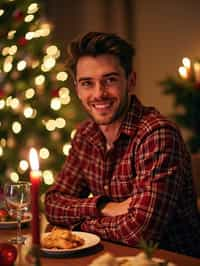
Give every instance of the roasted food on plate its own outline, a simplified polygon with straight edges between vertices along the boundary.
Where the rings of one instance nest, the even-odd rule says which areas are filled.
[[[84,244],[84,240],[75,233],[74,234],[71,230],[63,229],[58,227],[54,227],[51,232],[45,233],[41,240],[42,246],[42,248],[53,249],[53,248],[60,249],[71,249],[76,248],[83,245]]]

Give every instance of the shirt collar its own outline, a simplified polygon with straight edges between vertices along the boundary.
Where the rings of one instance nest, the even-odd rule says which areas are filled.
[[[129,136],[135,135],[134,134],[137,129],[138,123],[143,115],[144,107],[135,95],[134,94],[131,98],[130,106],[127,114],[125,118],[122,122],[120,133],[123,133]]]
[[[135,95],[134,94],[131,98],[130,106],[124,120],[122,122],[119,135],[124,134],[129,136],[133,136],[137,130],[138,123],[140,119],[142,116],[144,107],[143,106]],[[93,120],[90,120],[87,125],[83,132],[89,142],[95,145],[101,145],[103,144],[101,143],[106,141],[104,136],[99,127]]]

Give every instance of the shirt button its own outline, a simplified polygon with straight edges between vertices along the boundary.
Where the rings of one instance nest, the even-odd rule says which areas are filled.
[[[104,185],[104,189],[107,190],[109,189],[109,186],[108,185]]]

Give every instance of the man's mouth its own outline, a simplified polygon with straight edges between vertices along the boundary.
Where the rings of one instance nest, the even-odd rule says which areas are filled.
[[[101,110],[99,111],[104,110],[111,108],[112,104],[112,101],[109,102],[105,102],[97,103],[93,103],[91,104],[93,108],[97,109],[95,110]]]

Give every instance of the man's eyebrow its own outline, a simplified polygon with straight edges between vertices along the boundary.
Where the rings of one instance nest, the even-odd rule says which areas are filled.
[[[77,82],[90,80],[93,78],[89,77],[80,77],[77,81]]]
[[[117,72],[110,72],[105,74],[104,73],[103,77],[115,76],[119,76],[119,73]]]
[[[111,76],[119,76],[119,73],[117,72],[111,72],[103,74],[103,78]],[[94,79],[91,77],[86,77],[88,76],[84,77],[80,77],[77,81],[78,82],[90,80]]]

